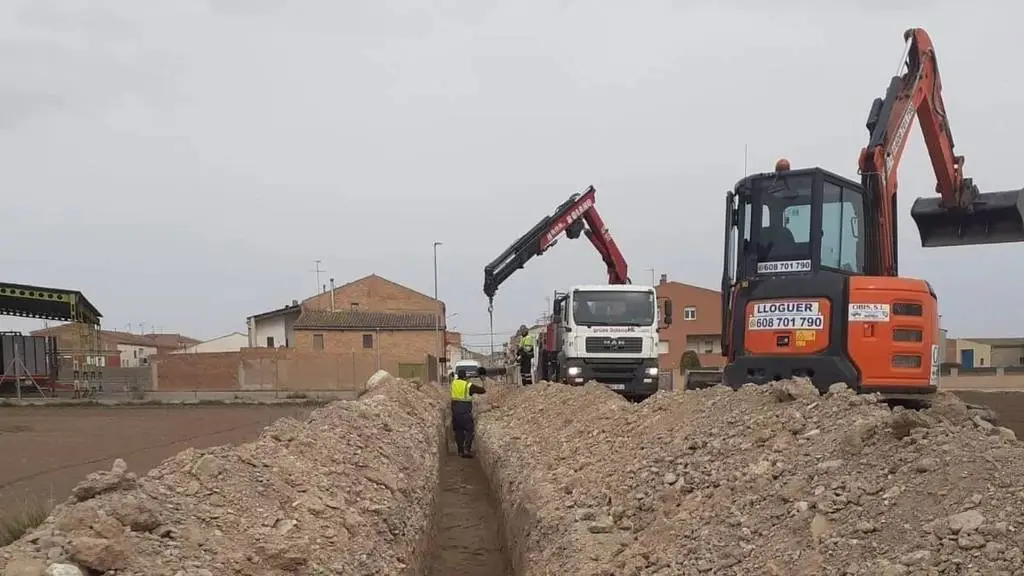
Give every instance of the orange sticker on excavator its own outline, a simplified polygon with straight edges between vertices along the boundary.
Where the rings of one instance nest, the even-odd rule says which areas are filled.
[[[797,330],[795,334],[795,343],[796,347],[805,348],[816,340],[816,332],[813,330]]]

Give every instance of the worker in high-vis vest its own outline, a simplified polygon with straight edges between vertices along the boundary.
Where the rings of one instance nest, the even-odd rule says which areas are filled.
[[[532,361],[534,354],[534,339],[524,324],[518,331],[520,337],[517,351],[520,368],[521,379],[523,384],[527,384],[532,383]]]
[[[467,374],[465,368],[457,368],[456,376],[450,383],[452,427],[459,456],[466,458],[473,458],[472,447],[475,430],[475,422],[473,412],[472,395],[486,393],[485,387],[470,383],[467,379]]]

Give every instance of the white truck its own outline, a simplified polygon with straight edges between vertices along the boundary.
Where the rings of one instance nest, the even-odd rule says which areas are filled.
[[[577,385],[594,380],[631,399],[641,400],[655,393],[659,383],[659,323],[671,324],[671,303],[667,300],[660,306],[653,286],[628,284],[575,285],[567,293],[556,293],[553,306],[552,321],[538,343],[538,352],[535,356],[535,378]]]

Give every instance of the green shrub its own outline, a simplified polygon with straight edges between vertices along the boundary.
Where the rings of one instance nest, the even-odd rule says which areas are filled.
[[[34,529],[45,521],[53,507],[37,501],[29,501],[19,510],[10,512],[6,511],[0,512],[0,547],[5,546],[17,540]]]

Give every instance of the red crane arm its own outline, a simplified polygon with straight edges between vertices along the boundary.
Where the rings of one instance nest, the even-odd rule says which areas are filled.
[[[627,264],[595,207],[596,189],[591,185],[581,194],[575,194],[560,205],[552,215],[545,217],[485,267],[484,292],[492,302],[497,290],[515,271],[524,267],[529,260],[542,254],[555,244],[563,232],[569,239],[576,239],[584,232],[606,263],[610,284],[630,283],[627,273]]]
[[[607,227],[596,208],[592,206],[583,216],[587,224],[587,228],[584,233],[601,256],[607,268],[608,284],[630,284],[631,282],[628,276],[628,265]]]

